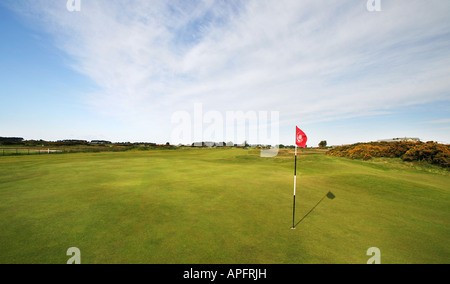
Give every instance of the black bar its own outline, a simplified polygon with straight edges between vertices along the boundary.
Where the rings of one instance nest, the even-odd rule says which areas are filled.
[[[167,283],[233,283],[287,283],[294,276],[302,275],[303,277],[317,275],[317,273],[313,274],[313,268],[296,265],[282,265],[272,264],[268,265],[240,264],[235,265],[227,264],[214,265],[206,264],[194,264],[190,265],[182,264],[153,264],[155,265],[113,266],[104,265],[92,266],[87,265],[80,269],[79,273],[93,276],[90,272],[92,268],[100,273],[94,277],[98,276],[98,279],[108,279],[110,282],[117,278],[117,274],[123,271],[124,275],[126,270],[132,271],[133,275],[141,275],[145,279],[155,280],[160,279]],[[38,271],[45,271],[47,268],[50,275],[53,268],[50,266],[42,266]],[[73,269],[69,265],[65,265],[60,268],[68,271]],[[321,279],[328,281],[327,277],[329,273],[325,275],[321,275]],[[200,271],[204,273],[199,275]],[[203,272],[212,272],[207,274]],[[334,273],[331,276],[336,277]],[[81,260],[83,264],[83,256]],[[328,282],[332,282],[333,278]],[[33,267],[29,267],[33,270]]]
[[[295,168],[294,175],[296,176],[297,162],[297,155],[295,155]]]
[[[295,229],[295,204],[296,204],[295,200],[296,196],[294,195],[293,210],[293,224],[292,229]]]

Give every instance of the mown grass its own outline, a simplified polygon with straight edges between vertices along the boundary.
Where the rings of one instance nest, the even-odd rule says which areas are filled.
[[[368,248],[377,247],[381,249],[383,263],[450,263],[449,229],[450,217],[450,178],[447,172],[423,165],[410,165],[398,160],[382,159],[370,161],[351,160],[324,155],[320,152],[300,152],[298,167],[297,211],[296,215],[297,229],[292,231],[293,151],[282,150],[277,158],[260,158],[257,150],[229,149],[181,149],[169,150],[134,151],[117,153],[86,153],[59,155],[0,157],[0,263],[66,263],[66,250],[71,247],[80,247],[82,263],[366,263],[369,258],[366,254]],[[326,198],[319,202],[330,191],[337,197],[332,200]],[[305,219],[301,219],[315,207]]]

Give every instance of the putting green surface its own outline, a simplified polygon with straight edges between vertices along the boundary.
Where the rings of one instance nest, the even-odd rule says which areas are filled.
[[[298,164],[296,230],[292,230],[293,152],[283,151],[277,158],[261,158],[257,150],[229,149],[180,149],[172,150],[133,151],[118,153],[89,153],[56,155],[0,157],[0,263],[66,263],[69,258],[66,254],[67,248],[76,247],[81,250],[81,263],[238,263],[242,264],[281,263],[366,263],[370,257],[365,254],[370,247],[380,248],[382,263],[450,263],[450,177],[447,171],[427,166],[414,166],[395,159],[378,159],[366,162],[328,156],[310,151],[300,153]],[[331,191],[335,199],[325,197]]]

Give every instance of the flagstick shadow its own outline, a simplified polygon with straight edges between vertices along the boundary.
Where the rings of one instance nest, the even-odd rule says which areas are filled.
[[[327,193],[311,210],[304,216],[303,217],[295,226],[295,227],[297,226],[314,211],[317,206],[326,198],[331,199],[329,200],[333,200],[335,197],[335,195],[331,192]]]

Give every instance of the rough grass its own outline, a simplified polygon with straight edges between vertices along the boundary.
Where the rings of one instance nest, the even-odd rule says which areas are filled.
[[[81,248],[81,263],[366,263],[369,258],[365,253],[369,247],[380,247],[383,263],[450,263],[450,249],[448,237],[450,233],[450,176],[429,166],[418,165],[410,166],[399,160],[383,159],[368,161],[351,160],[324,155],[320,152],[299,152],[296,229],[292,231],[293,151],[282,150],[277,158],[260,158],[257,150],[229,149],[180,149],[175,151],[159,150],[113,153],[87,153],[60,155],[0,157],[0,263],[66,263],[66,250],[71,247]],[[324,197],[330,191],[336,196],[333,200]]]

